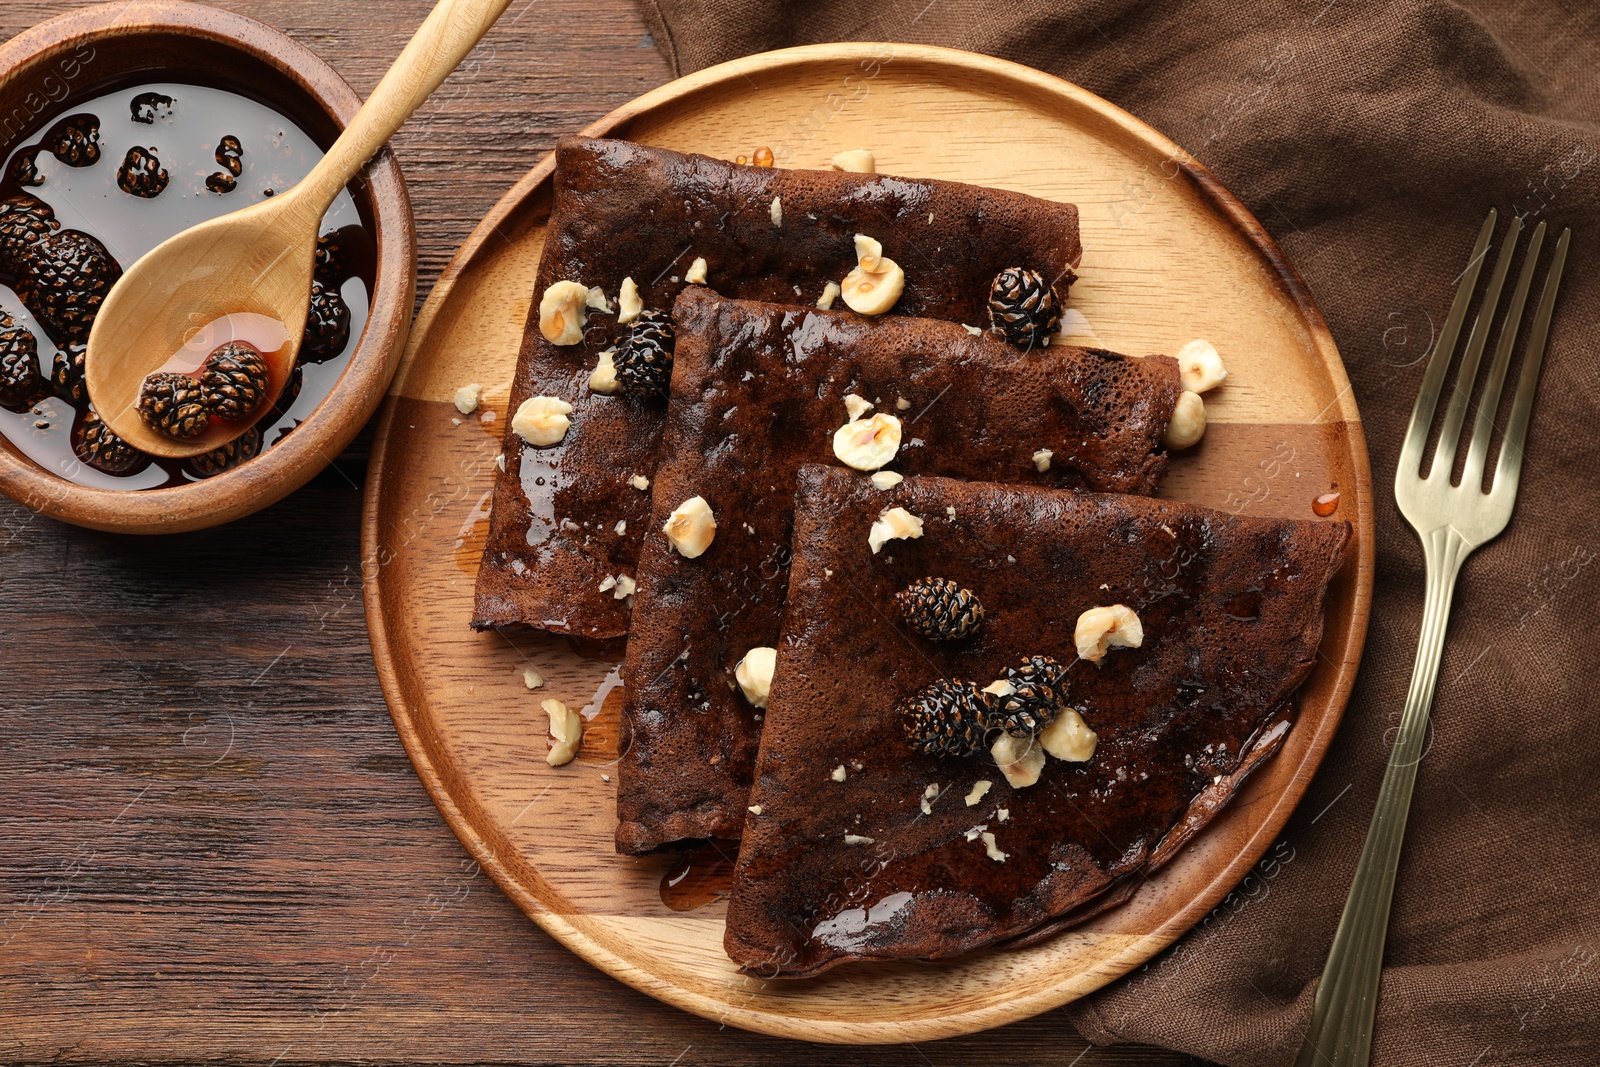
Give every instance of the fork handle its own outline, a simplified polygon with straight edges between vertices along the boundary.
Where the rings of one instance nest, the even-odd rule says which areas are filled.
[[[1426,567],[1425,605],[1411,685],[1354,878],[1315,997],[1310,1027],[1296,1061],[1296,1067],[1365,1067],[1369,1063],[1385,940],[1395,880],[1418,764],[1422,758],[1456,577],[1471,547],[1455,530],[1445,526],[1422,537]]]

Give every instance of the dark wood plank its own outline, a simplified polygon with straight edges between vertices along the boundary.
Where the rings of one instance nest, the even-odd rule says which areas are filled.
[[[0,776],[10,801],[0,808],[0,1059],[322,1062],[349,1060],[578,1063],[782,1064],[809,1062],[1177,1065],[1193,1060],[1135,1047],[1088,1052],[1059,1013],[980,1036],[918,1048],[826,1050],[726,1030],[632,992],[579,961],[526,920],[473,865],[430,804],[394,735],[371,665],[360,598],[358,530],[364,451],[360,445],[304,490],[273,509],[224,529],[139,541],[72,529],[0,501]],[[666,69],[627,0],[516,0],[499,27],[396,141],[417,208],[424,289],[490,204],[564,133],[666,79]],[[226,6],[281,27],[325,56],[365,94],[429,7],[427,0],[358,4],[305,0],[243,0]],[[0,6],[0,33],[9,36],[73,4],[11,0]]]

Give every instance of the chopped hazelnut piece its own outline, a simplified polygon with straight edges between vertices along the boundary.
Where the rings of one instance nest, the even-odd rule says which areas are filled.
[[[1098,664],[1103,660],[1110,647],[1141,647],[1143,636],[1142,624],[1137,614],[1125,604],[1093,607],[1080,614],[1075,627],[1075,643],[1080,658]]]
[[[832,158],[831,165],[837,171],[871,174],[876,173],[875,158],[872,152],[864,149],[842,151]]]
[[[996,810],[996,817],[997,821],[1002,823],[1007,821],[1009,818],[1009,809],[1005,808],[1000,808]]]
[[[1039,449],[1032,456],[1032,461],[1037,471],[1041,473],[1047,472],[1051,466],[1051,461],[1053,457],[1053,451],[1049,449]]]
[[[612,575],[608,575],[597,585],[597,591],[602,592],[606,592],[612,590],[616,585],[616,576]]]
[[[831,310],[841,291],[839,284],[831,280],[826,283],[823,293],[816,302],[816,307],[821,310]]]
[[[843,838],[845,845],[858,845],[871,844],[875,843],[875,839],[869,836],[846,833]]]
[[[1045,762],[1045,752],[1032,738],[1015,736],[1002,732],[1000,738],[990,747],[991,755],[1011,786],[1016,789],[1032,786],[1038,781]]]
[[[630,485],[640,491],[647,491],[650,486],[650,478],[641,474],[635,474],[630,479]]]
[[[636,582],[632,577],[625,575],[618,575],[613,593],[614,600],[623,600],[633,595],[637,589]]]
[[[684,276],[684,281],[688,283],[705,285],[707,280],[707,261],[702,257],[696,257]]]
[[[969,807],[977,805],[989,791],[992,786],[992,782],[986,779],[976,781],[965,798],[965,805]]]
[[[540,672],[535,667],[526,667],[523,673],[523,680],[526,687],[530,690],[535,690],[541,687],[545,684],[545,680]]]
[[[896,262],[883,256],[881,243],[865,235],[857,234],[855,240],[858,264],[840,284],[841,293],[848,307],[863,315],[879,315],[889,311],[903,292],[905,281],[904,271]]]
[[[897,472],[880,470],[871,475],[870,480],[874,487],[880,490],[889,490],[903,481],[903,476]]]
[[[896,409],[900,411],[906,411],[910,409],[912,405],[910,401],[902,396],[896,399]]]
[[[772,223],[775,227],[781,228],[782,224],[782,212],[781,199],[778,197],[774,197],[770,206],[770,215]]]
[[[674,549],[685,558],[693,559],[703,554],[713,541],[716,530],[716,523],[709,505],[703,497],[697,495],[683,502],[670,515],[663,527],[663,531]]]
[[[591,287],[588,291],[585,302],[588,308],[608,313],[612,313],[616,310],[611,306],[603,290],[598,287]]]
[[[482,385],[475,382],[458,387],[454,399],[454,403],[457,410],[464,415],[473,413],[479,405],[482,393]]]
[[[754,707],[763,709],[767,706],[775,665],[776,649],[769,647],[757,647],[749,650],[735,668],[735,679],[747,701]]]
[[[858,420],[867,412],[875,406],[860,396],[852,393],[845,396],[843,401],[852,423]]]
[[[747,810],[750,814],[758,816],[762,814],[763,810],[762,806],[758,804],[747,807]]]
[[[617,377],[614,359],[616,351],[614,348],[600,352],[596,369],[592,372],[588,385],[592,392],[607,395],[616,394],[620,389],[620,383]]]
[[[535,396],[524,400],[513,417],[511,425],[514,432],[530,444],[541,447],[555,445],[562,441],[571,424],[569,416],[573,409],[570,404],[556,397],[546,396]]]
[[[620,290],[618,320],[619,324],[629,324],[636,320],[642,311],[644,306],[636,284],[631,277],[625,277],[622,282]]]
[[[562,280],[550,285],[541,298],[539,308],[539,326],[541,335],[555,345],[570,345],[579,343],[583,339],[586,309],[588,305],[589,288],[576,281]]]
[[[868,542],[873,554],[878,554],[883,544],[890,540],[899,539],[917,539],[923,536],[923,520],[911,514],[904,507],[893,507],[883,511],[870,528]]]
[[[1206,416],[1204,402],[1198,393],[1186,390],[1181,392],[1162,440],[1167,447],[1179,450],[1191,447],[1200,441],[1206,430]]]
[[[1195,339],[1183,345],[1176,354],[1180,369],[1180,378],[1185,389],[1197,394],[1203,393],[1221,383],[1228,375],[1217,351],[1211,343],[1203,339]]]
[[[1097,734],[1088,727],[1077,710],[1068,708],[1062,711],[1057,717],[1039,736],[1040,743],[1046,752],[1053,757],[1070,762],[1085,762],[1092,758],[1097,745]]]
[[[988,857],[997,862],[1006,862],[1008,854],[1000,850],[997,846],[995,833],[991,832],[982,832],[981,837]]]
[[[893,459],[901,443],[901,422],[897,417],[880,412],[867,419],[853,418],[833,434],[833,450],[836,457],[846,465],[861,471],[872,471],[881,468]]]
[[[627,525],[626,520],[619,520],[614,527],[614,531],[616,535],[621,536],[625,534]]]
[[[837,782],[844,782],[847,777],[847,768],[842,764],[833,770],[830,776],[832,781]]]
[[[541,706],[550,718],[549,733],[554,739],[547,756],[547,763],[552,766],[561,766],[573,760],[581,744],[584,722],[580,714],[560,700],[548,699],[541,702]]]

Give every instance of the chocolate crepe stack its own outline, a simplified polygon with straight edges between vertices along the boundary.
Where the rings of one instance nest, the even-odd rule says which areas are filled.
[[[1181,390],[1177,363],[1167,355],[1136,358],[1058,344],[1026,353],[988,334],[976,337],[957,324],[889,316],[880,318],[728,300],[694,287],[679,297],[674,312],[678,342],[669,412],[637,579],[633,629],[626,649],[624,722],[631,734],[619,767],[617,846],[624,853],[644,852],[685,839],[738,836],[747,810],[761,715],[737,689],[733,671],[749,648],[776,646],[787,580],[795,474],[804,463],[838,464],[831,443],[835,430],[853,418],[845,397],[903,419],[903,442],[891,464],[898,471],[1112,492],[1151,493],[1167,463],[1160,443]],[[708,501],[717,522],[716,538],[703,557],[683,559],[659,532],[672,510],[696,495]],[[870,487],[866,473],[851,478]]]
[[[629,603],[600,587],[607,577],[634,572],[651,500],[633,481],[653,475],[666,407],[665,399],[600,395],[587,386],[601,352],[615,347],[624,330],[616,313],[624,280],[632,278],[647,309],[670,310],[696,258],[706,260],[706,286],[732,297],[813,305],[856,265],[855,234],[868,234],[906,273],[895,313],[987,326],[989,286],[1000,271],[1018,265],[1040,273],[1063,299],[1081,255],[1076,207],[1019,194],[943,181],[741,165],[618,141],[569,137],[558,144],[552,210],[529,319],[510,395],[511,412],[532,396],[554,396],[573,406],[570,429],[557,447],[531,448],[506,424],[503,470],[496,479],[488,538],[477,581],[474,627],[519,624],[598,640],[619,637],[628,630]],[[561,280],[591,288],[611,311],[590,311],[579,344],[555,345],[540,333],[538,308],[542,295]]]
[[[1244,518],[1170,501],[913,477],[884,492],[841,469],[809,466],[799,471],[787,605],[755,782],[728,914],[726,949],[747,973],[768,977],[805,977],[847,960],[949,957],[987,944],[1030,942],[1121,900],[1221,808],[1252,768],[1278,748],[1294,716],[1293,694],[1315,663],[1327,585],[1340,567],[1349,523]],[[897,705],[933,680],[951,678],[987,683],[1031,655],[1069,663],[1067,701],[1099,737],[1087,761],[1047,758],[1036,783],[1015,789],[984,749],[964,758],[923,754],[907,737]],[[929,641],[897,619],[895,593],[928,574],[949,578],[974,592],[986,611],[978,631],[961,641]],[[1111,649],[1097,665],[1077,660],[1073,629],[1081,611],[1110,603],[1130,606],[1144,624],[1141,647]],[[924,534],[870,551],[867,533],[883,510],[893,505],[923,519]]]

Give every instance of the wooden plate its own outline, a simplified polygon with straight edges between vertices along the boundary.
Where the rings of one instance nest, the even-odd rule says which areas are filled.
[[[475,858],[535,921],[585,959],[632,986],[707,1018],[766,1033],[841,1043],[917,1041],[962,1034],[1026,1017],[1091,992],[1149,958],[1202,918],[1272,845],[1333,736],[1354,678],[1370,605],[1373,559],[1371,482],[1360,421],[1337,350],[1303,285],[1258,223],[1193,159],[1161,135],[1092,94],[1031,69],[959,51],[898,45],[850,44],[796,48],[738,60],[668,84],[610,115],[585,131],[728,158],[770,146],[781,165],[819,167],[844,148],[871,147],[883,172],[963,180],[1079,203],[1086,254],[1070,303],[1105,347],[1131,352],[1172,351],[1192,337],[1209,337],[1224,355],[1231,378],[1206,398],[1211,425],[1203,445],[1176,459],[1164,492],[1189,501],[1247,514],[1310,517],[1314,498],[1332,490],[1357,530],[1351,559],[1334,586],[1320,664],[1303,691],[1300,719],[1279,755],[1249,781],[1229,809],[1127,905],[1029,951],[982,953],[956,963],[845,968],[811,981],[769,983],[739,976],[721,950],[727,865],[698,852],[684,874],[678,857],[619,858],[611,849],[620,694],[613,662],[582,658],[555,637],[471,633],[468,623],[509,386],[549,211],[552,161],[547,157],[494,208],[452,261],[420,313],[374,447],[364,524],[366,606],[377,666],[401,739],[442,813]],[[582,706],[590,722],[580,759],[561,769],[548,768],[544,696]],[[463,419],[451,404],[458,385],[483,382],[486,410]],[[533,665],[548,681],[537,693],[523,687],[523,669]]]

